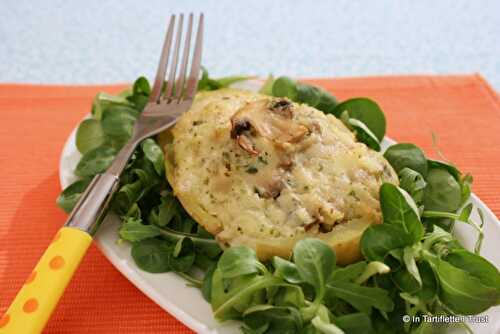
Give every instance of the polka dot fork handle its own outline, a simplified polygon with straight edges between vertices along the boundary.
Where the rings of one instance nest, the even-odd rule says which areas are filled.
[[[60,229],[17,295],[9,308],[0,320],[0,334],[22,334],[41,333],[52,312],[56,306],[70,280],[92,241],[90,234],[79,229],[70,227],[64,227]]]
[[[135,124],[132,137],[118,153],[106,172],[95,176],[73,209],[65,225],[48,248],[25,284],[4,316],[0,320],[0,333],[19,334],[41,332],[89,246],[107,211],[109,203],[119,184],[119,178],[135,148],[143,139],[153,136],[175,124],[178,118],[190,108],[195,94],[201,67],[204,15],[200,13],[192,57],[189,56],[190,44],[193,25],[193,14],[189,15],[187,35],[182,37],[184,15],[180,14],[176,30],[176,42],[172,43],[177,16],[172,15],[169,23],[155,80],[148,103]],[[168,58],[172,58],[167,86],[164,93],[162,89],[166,77]],[[185,39],[182,64],[178,66],[178,56],[180,51],[181,39]],[[173,83],[179,84],[179,89],[173,89]]]
[[[41,333],[80,262],[92,241],[92,238],[106,214],[109,202],[119,184],[118,174],[106,172],[95,176],[73,209],[64,227],[60,229],[7,311],[0,320],[0,334],[31,334]],[[133,151],[135,144],[128,144],[120,153],[124,158]],[[120,163],[120,159],[115,159],[115,162]]]

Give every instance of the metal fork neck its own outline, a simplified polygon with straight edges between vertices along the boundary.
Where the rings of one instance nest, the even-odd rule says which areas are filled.
[[[106,215],[109,204],[113,196],[114,192],[118,189],[120,176],[126,165],[128,160],[138,143],[138,140],[133,139],[126,144],[120,151],[107,171],[101,174],[96,175],[83,194],[73,210],[66,223],[65,226],[77,228],[90,234],[94,235]]]
[[[140,140],[132,139],[121,149],[113,161],[110,167],[108,168],[107,173],[111,174],[117,177],[119,177],[126,166],[127,162],[137,146]]]

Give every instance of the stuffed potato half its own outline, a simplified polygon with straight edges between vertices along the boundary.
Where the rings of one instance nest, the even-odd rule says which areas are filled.
[[[190,110],[183,115],[173,129],[159,136],[166,154],[167,176],[175,194],[189,214],[224,246],[246,245],[254,249],[262,261],[274,256],[289,257],[296,242],[307,237],[321,238],[336,251],[338,263],[343,265],[360,259],[359,241],[363,232],[370,225],[382,222],[378,195],[382,182],[398,183],[397,175],[382,155],[357,142],[352,132],[338,119],[306,105],[300,105],[287,100],[234,89],[223,89],[198,94]]]

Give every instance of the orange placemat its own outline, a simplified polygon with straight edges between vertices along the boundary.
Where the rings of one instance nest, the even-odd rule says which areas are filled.
[[[91,87],[0,85],[0,315],[3,313],[58,228],[64,223],[66,215],[54,205],[59,192],[58,169],[59,156],[65,141],[71,130],[90,109],[90,104],[95,93],[103,90],[112,93],[122,90],[123,86],[95,86]],[[464,76],[417,76],[311,80],[330,91],[340,99],[357,96],[368,96],[379,102],[388,119],[388,135],[396,140],[413,142],[423,148],[429,156],[437,157],[432,145],[432,133],[437,134],[442,152],[462,170],[473,174],[475,180],[473,189],[498,217],[500,213],[500,144],[500,99],[479,75]],[[46,329],[46,333],[189,333],[188,329],[148,299],[113,267],[96,248],[92,247],[74,277]]]

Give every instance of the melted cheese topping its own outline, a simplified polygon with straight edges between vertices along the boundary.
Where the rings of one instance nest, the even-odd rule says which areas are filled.
[[[397,176],[383,156],[355,140],[354,136],[341,121],[306,105],[291,104],[286,114],[273,113],[273,103],[281,101],[270,97],[248,92],[227,89],[213,92],[203,92],[198,95],[191,109],[183,115],[172,131],[173,141],[167,152],[167,171],[169,180],[176,194],[188,212],[224,245],[247,245],[258,250],[260,242],[268,242],[278,248],[285,244],[289,249],[299,239],[313,235],[328,240],[338,239],[343,225],[351,223],[364,227],[381,220],[378,192],[382,182],[397,183]],[[240,134],[234,129],[236,121],[247,121]]]

